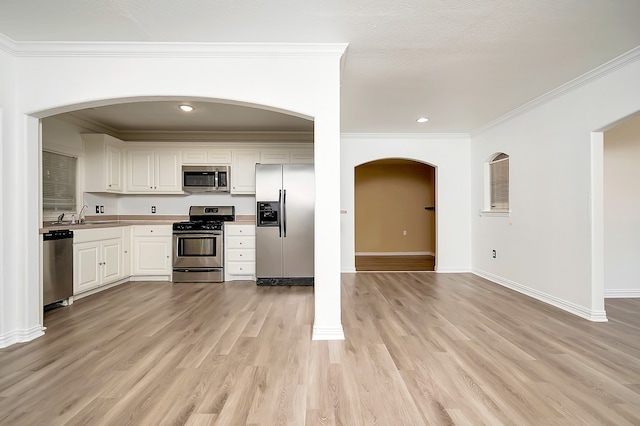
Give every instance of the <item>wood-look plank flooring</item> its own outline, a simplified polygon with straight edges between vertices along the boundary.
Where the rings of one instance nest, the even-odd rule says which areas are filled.
[[[378,256],[370,255],[359,255],[355,257],[355,265],[356,271],[434,271],[435,261],[435,257],[430,255],[382,255]]]
[[[80,300],[73,305],[45,313],[46,336],[0,350],[0,425],[487,425],[640,425],[640,299],[607,299],[608,323],[592,323],[469,274],[400,273],[343,274],[342,280],[344,341],[311,341],[314,289],[310,287],[258,287],[252,282],[205,284],[142,282],[126,284]]]

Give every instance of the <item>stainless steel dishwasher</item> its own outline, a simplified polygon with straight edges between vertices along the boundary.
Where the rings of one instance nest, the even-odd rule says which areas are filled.
[[[73,231],[67,230],[55,230],[43,234],[43,305],[46,306],[67,299],[73,295]]]

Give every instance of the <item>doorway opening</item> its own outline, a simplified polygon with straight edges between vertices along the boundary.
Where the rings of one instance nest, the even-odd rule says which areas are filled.
[[[355,167],[355,263],[356,271],[434,271],[436,258],[436,204],[435,190],[436,168],[430,165],[411,160],[393,158],[377,160]]]

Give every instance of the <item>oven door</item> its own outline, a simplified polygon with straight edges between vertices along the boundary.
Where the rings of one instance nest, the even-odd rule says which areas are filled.
[[[173,268],[222,268],[223,264],[223,231],[210,231],[206,232],[173,233]]]

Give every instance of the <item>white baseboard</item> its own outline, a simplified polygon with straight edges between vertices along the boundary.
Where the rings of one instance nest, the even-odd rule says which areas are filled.
[[[4,348],[12,345],[18,343],[28,342],[33,340],[45,334],[41,326],[36,326],[29,329],[23,330],[14,330],[6,334],[0,335],[0,348]]]
[[[314,325],[312,333],[312,340],[345,340],[343,329],[341,325],[336,327],[317,327]]]
[[[594,311],[584,307],[531,288],[484,271],[475,269],[471,272],[490,281],[551,305],[565,311],[594,322],[607,322],[606,311]]]
[[[640,289],[605,289],[604,294],[604,298],[640,298]]]

